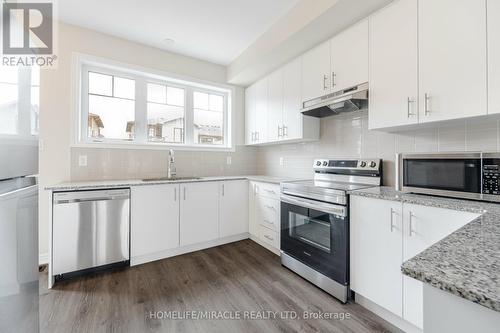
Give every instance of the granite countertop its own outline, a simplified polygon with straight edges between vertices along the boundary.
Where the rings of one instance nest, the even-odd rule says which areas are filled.
[[[115,180],[82,181],[70,182],[65,182],[45,187],[45,190],[58,191],[67,191],[82,190],[97,189],[120,188],[134,186],[157,185],[161,184],[178,183],[201,182],[246,179],[254,181],[264,182],[278,184],[283,181],[290,180],[289,178],[254,175],[248,176],[245,175],[241,176],[228,176],[206,177],[201,177],[193,179],[169,180],[165,180],[145,181],[141,179]]]
[[[401,267],[403,274],[491,309],[500,312],[500,204],[482,202],[403,193],[389,187],[378,187],[349,192],[353,195],[361,196],[441,208],[444,208],[481,214],[480,216],[404,263]]]

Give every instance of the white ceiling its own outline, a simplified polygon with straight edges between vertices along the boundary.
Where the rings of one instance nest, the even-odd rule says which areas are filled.
[[[224,65],[229,64],[296,4],[298,0],[136,0],[58,0],[58,17],[62,21],[177,53]],[[164,43],[165,38],[174,39],[175,43]]]

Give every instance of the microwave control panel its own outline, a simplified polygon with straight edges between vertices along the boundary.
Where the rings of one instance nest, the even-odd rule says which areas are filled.
[[[482,194],[491,194],[496,195],[500,194],[499,182],[500,176],[500,159],[484,159],[483,162],[483,170],[482,177],[483,189]]]

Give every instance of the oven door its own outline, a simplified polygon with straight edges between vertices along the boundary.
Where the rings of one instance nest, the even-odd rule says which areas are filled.
[[[344,285],[348,285],[349,280],[348,271],[349,227],[346,207],[282,194],[281,199],[281,250],[319,272]]]
[[[479,153],[466,153],[462,154],[413,154],[403,155],[400,162],[400,181],[403,191],[407,192],[422,193],[446,196],[458,196],[466,198],[475,198],[480,196],[481,190],[481,157]]]

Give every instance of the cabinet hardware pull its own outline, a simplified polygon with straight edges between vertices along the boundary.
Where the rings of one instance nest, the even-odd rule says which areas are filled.
[[[414,233],[412,226],[413,223],[412,222],[413,214],[410,210],[409,215],[409,236],[411,237]]]
[[[431,111],[430,112],[428,105],[429,107],[429,103],[430,97],[428,93],[425,93],[424,97],[425,103],[424,102],[425,106],[424,104],[425,110],[425,115],[429,115]]]
[[[251,132],[251,142],[252,142],[256,141],[254,139],[254,132]]]
[[[393,208],[391,208],[391,212],[390,225],[390,231],[393,232],[394,228],[395,228],[393,220],[393,215],[394,217],[395,212]]]
[[[416,115],[410,111],[410,104],[414,102],[415,101],[409,98],[411,97],[407,97],[407,117],[410,118],[410,116]]]
[[[265,205],[266,208],[273,210],[275,210],[275,208],[274,207],[269,205]]]
[[[328,75],[325,74],[323,78],[323,87],[325,91],[327,88],[327,84],[326,82],[328,78]]]
[[[263,236],[269,240],[273,241],[274,239],[271,237],[267,235],[265,235]]]
[[[336,86],[337,85],[335,81],[336,76],[335,72],[332,72],[332,88]]]
[[[174,190],[174,201],[177,201],[177,187],[175,187]]]
[[[278,127],[278,138],[282,137],[283,135],[282,133],[283,129],[279,124]]]
[[[186,187],[184,187],[183,190],[183,195],[185,201],[186,199]]]
[[[222,184],[222,196],[226,195],[225,194],[225,186],[226,185]]]
[[[273,190],[265,189],[265,191],[269,193],[275,194],[277,193]]]
[[[258,143],[260,136],[260,132],[257,131],[256,134],[256,140]]]
[[[264,222],[270,224],[270,225],[274,225],[274,223],[266,219],[263,219]]]

